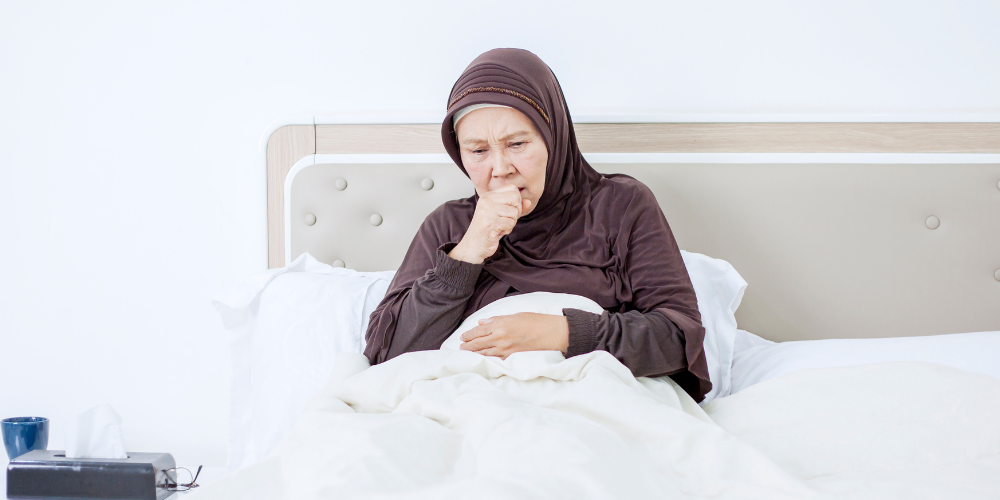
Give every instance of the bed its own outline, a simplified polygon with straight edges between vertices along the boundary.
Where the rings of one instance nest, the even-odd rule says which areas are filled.
[[[369,369],[355,337],[332,344],[323,332],[363,329],[364,316],[378,301],[423,217],[444,201],[471,195],[471,185],[442,151],[438,124],[353,124],[315,117],[311,123],[282,125],[268,135],[266,150],[269,270],[218,301],[234,345],[234,429],[229,446],[232,474],[196,494],[208,498],[438,498],[445,497],[704,498],[996,498],[1000,491],[1000,371],[1000,269],[1000,125],[987,123],[701,123],[604,123],[598,118],[576,125],[581,150],[597,170],[635,176],[653,190],[682,249],[737,270],[743,286],[724,300],[718,328],[731,333],[717,355],[736,382],[700,406],[668,380],[635,378],[610,356],[600,352],[565,360],[557,353],[521,353],[502,361],[456,351],[412,353]],[[350,304],[351,314],[304,321],[301,307],[318,296],[321,303]],[[280,339],[248,341],[263,326],[246,322],[276,303],[287,309],[268,318]],[[276,356],[283,364],[263,369]]]

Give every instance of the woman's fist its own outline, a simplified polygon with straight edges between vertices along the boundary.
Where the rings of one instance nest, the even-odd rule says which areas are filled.
[[[512,231],[521,215],[530,207],[531,201],[522,199],[518,187],[511,185],[481,194],[470,225],[462,239],[449,254],[452,258],[479,265],[496,252],[501,238]]]

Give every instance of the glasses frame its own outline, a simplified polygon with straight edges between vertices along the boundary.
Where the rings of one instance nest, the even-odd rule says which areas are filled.
[[[203,466],[199,465],[195,473],[193,475],[190,470],[184,467],[175,467],[161,470],[164,474],[164,483],[156,486],[168,491],[178,491],[183,492],[199,486],[196,482]],[[185,471],[191,479],[187,484],[182,484],[175,478],[171,478],[170,471],[174,471],[174,475],[181,470]]]

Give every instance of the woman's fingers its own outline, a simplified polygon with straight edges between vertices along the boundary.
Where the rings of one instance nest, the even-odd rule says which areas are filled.
[[[510,233],[516,224],[516,220],[512,218],[500,217],[491,223],[487,233],[488,243],[495,245],[499,240],[503,236]]]
[[[519,200],[515,200],[511,203],[505,203],[494,200],[483,201],[485,211],[492,216],[498,218],[505,218],[510,219],[516,222],[522,212],[522,202]]]
[[[473,351],[479,354],[486,356],[491,356],[498,357],[505,360],[507,356],[503,353],[494,348],[488,348],[478,351]]]
[[[480,323],[480,324],[465,332],[460,337],[463,342],[468,342],[474,339],[482,337],[488,335],[492,330],[491,325],[487,323],[486,324]]]
[[[516,188],[509,192],[502,193],[497,201],[502,204],[519,210],[521,206],[521,198],[520,193]]]
[[[493,347],[490,337],[488,335],[473,339],[460,345],[460,350],[466,350],[476,352]]]
[[[516,220],[509,218],[499,218],[495,223],[494,228],[502,234],[509,234],[512,230],[516,224]]]
[[[506,205],[499,205],[496,212],[499,217],[510,219],[515,222],[520,215],[520,211],[516,206]]]
[[[479,325],[462,334],[461,338],[464,342],[459,348],[475,352],[486,355],[501,356],[502,353],[498,346],[502,346],[505,342],[503,337],[505,333],[503,317],[492,317],[481,320]]]
[[[492,191],[490,191],[485,198],[499,205],[509,206],[518,211],[521,211],[522,202],[519,189],[515,186],[508,186]]]

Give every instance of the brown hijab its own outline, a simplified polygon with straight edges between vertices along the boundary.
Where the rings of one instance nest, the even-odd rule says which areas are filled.
[[[451,117],[465,106],[484,103],[502,105],[516,109],[532,120],[549,149],[544,191],[535,210],[520,219],[511,233],[502,238],[497,253],[488,259],[463,317],[510,293],[544,291],[576,294],[589,297],[610,312],[659,311],[683,331],[689,371],[708,385],[707,367],[702,349],[704,334],[694,292],[675,241],[652,193],[639,182],[624,175],[601,175],[588,164],[579,150],[569,111],[560,86],[550,68],[533,53],[518,49],[494,49],[479,56],[466,69],[452,89],[441,131],[445,150],[465,173]],[[472,218],[479,195],[447,203],[428,216],[414,240],[384,300],[373,316],[368,333],[366,355],[375,362],[383,361],[392,334],[390,330],[408,289],[434,265],[434,254],[439,246],[460,241]],[[635,241],[644,236],[660,238],[636,251]],[[688,391],[704,393],[700,388]]]

